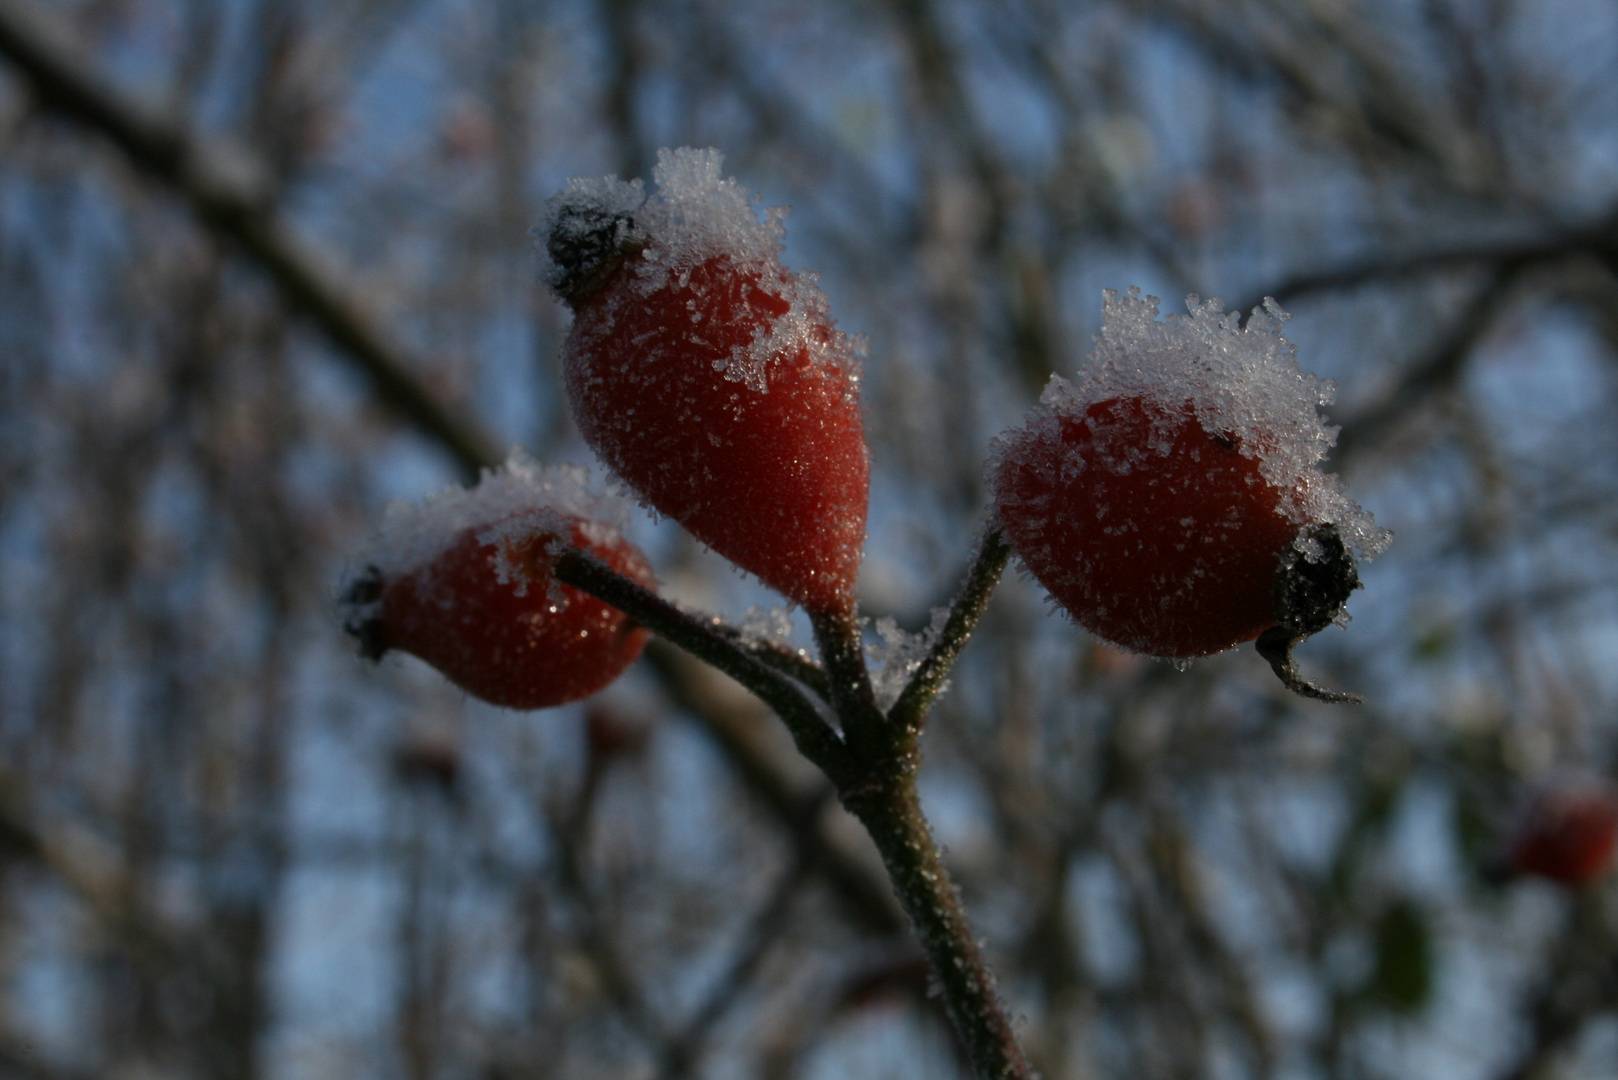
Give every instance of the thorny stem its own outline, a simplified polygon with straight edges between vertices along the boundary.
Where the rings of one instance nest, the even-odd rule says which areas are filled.
[[[877,707],[855,612],[809,613],[825,669],[789,651],[746,640],[737,629],[689,616],[584,552],[568,549],[556,558],[555,578],[622,610],[660,636],[737,679],[780,715],[803,753],[830,777],[844,806],[863,824],[879,851],[895,891],[928,958],[948,1015],[979,1080],[1027,1080],[1032,1075],[920,806],[915,780],[919,762],[915,743],[928,708],[986,604],[1010,553],[1002,534],[992,523],[986,530],[964,588],[933,651],[906,688],[891,719]],[[843,738],[826,722],[799,682],[828,697],[843,730]]]

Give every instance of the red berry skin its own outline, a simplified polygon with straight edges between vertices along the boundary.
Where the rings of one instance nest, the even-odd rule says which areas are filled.
[[[556,537],[541,531],[520,539],[480,540],[488,528],[470,528],[426,566],[383,582],[364,626],[349,625],[373,657],[393,648],[419,657],[474,697],[498,706],[526,710],[556,706],[588,697],[615,680],[641,653],[647,633],[623,613],[567,585],[559,585],[560,604],[553,592],[552,557],[546,548]],[[592,542],[580,520],[570,519],[574,527],[568,542],[649,588],[656,585],[649,565],[639,550],[626,541]],[[496,559],[516,570],[502,582]]]
[[[992,479],[999,516],[1008,538],[1030,572],[1077,621],[1106,641],[1149,656],[1184,659],[1214,654],[1256,637],[1276,622],[1274,592],[1278,569],[1301,529],[1283,513],[1282,491],[1261,476],[1257,459],[1243,454],[1235,436],[1208,432],[1188,404],[1177,411],[1143,398],[1111,398],[1090,405],[1082,414],[1057,409],[1002,437]]]
[[[858,396],[857,364],[824,314],[810,311],[808,333],[786,339],[745,381],[733,359],[777,331],[793,305],[785,294],[793,279],[778,263],[767,270],[719,254],[685,270],[646,266],[632,256],[597,290],[574,302],[575,320],[563,352],[565,382],[575,419],[585,440],[619,476],[659,512],[675,520],[715,551],[812,612],[850,612],[865,533],[869,483],[869,463]]]
[[[1618,798],[1609,791],[1600,789],[1551,792],[1540,795],[1528,810],[1510,848],[1505,864],[1515,873],[1538,876],[1576,888],[1593,883],[1611,868],[1618,845]]]

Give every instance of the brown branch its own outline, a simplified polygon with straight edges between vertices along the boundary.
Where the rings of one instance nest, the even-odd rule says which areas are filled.
[[[1307,295],[1423,275],[1437,271],[1489,265],[1506,274],[1533,265],[1581,254],[1591,255],[1606,264],[1618,259],[1618,212],[1588,224],[1534,238],[1453,245],[1400,254],[1380,254],[1319,271],[1309,271],[1280,280],[1234,307],[1237,311],[1247,312],[1270,296],[1285,304]]]
[[[1495,324],[1500,307],[1510,298],[1525,271],[1526,263],[1497,268],[1485,285],[1452,321],[1444,333],[1428,347],[1424,355],[1408,366],[1402,379],[1374,402],[1367,405],[1345,420],[1333,457],[1339,466],[1363,446],[1373,444],[1384,432],[1433,395],[1457,384],[1474,349]]]
[[[469,418],[461,416],[429,393],[414,373],[424,366],[380,325],[330,262],[294,236],[272,204],[268,178],[251,158],[193,135],[177,120],[145,108],[113,89],[64,37],[59,26],[15,0],[0,0],[0,52],[26,79],[41,105],[109,138],[141,172],[175,190],[214,233],[234,243],[269,274],[295,307],[312,320],[369,381],[378,398],[436,441],[469,472],[497,464],[503,456],[495,439]]]
[[[1527,1045],[1506,1072],[1501,1073],[1501,1080],[1535,1080],[1550,1074],[1552,1061],[1575,1041],[1585,1025],[1618,1003],[1618,954],[1614,953],[1613,929],[1605,915],[1599,894],[1592,889],[1574,898],[1574,911],[1567,927],[1552,946],[1550,960],[1539,984],[1522,1005],[1531,1025]]]

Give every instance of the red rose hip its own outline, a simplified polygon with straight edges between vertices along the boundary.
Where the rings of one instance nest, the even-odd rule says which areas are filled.
[[[1231,436],[1206,432],[1187,405],[1175,410],[1141,398],[1115,398],[1095,403],[1081,412],[1060,412],[1007,438],[995,484],[1006,534],[1029,570],[1061,605],[1101,638],[1133,651],[1164,657],[1187,658],[1212,654],[1256,637],[1275,623],[1272,587],[1280,563],[1299,530],[1280,510],[1280,493],[1259,474],[1255,459],[1243,455]]]
[[[1618,796],[1608,783],[1585,781],[1547,785],[1534,796],[1521,817],[1503,861],[1510,873],[1542,877],[1575,888],[1591,884],[1610,871],[1618,850]]]
[[[552,578],[555,555],[561,545],[587,551],[619,573],[651,588],[655,583],[648,562],[611,524],[609,503],[586,496],[580,475],[563,470],[544,470],[515,456],[504,471],[486,476],[476,490],[448,493],[424,505],[393,510],[369,558],[369,566],[344,592],[345,629],[359,640],[362,653],[373,660],[394,649],[422,659],[470,694],[492,704],[517,709],[540,709],[583,699],[611,683],[640,655],[647,633],[621,612]]]
[[[1189,302],[1191,314],[1157,322],[1157,301],[1134,290],[1124,297],[1108,292],[1102,333],[1077,388],[1056,377],[1025,425],[997,439],[989,475],[1005,534],[1027,569],[1075,619],[1099,637],[1136,652],[1179,660],[1204,656],[1272,632],[1293,641],[1336,621],[1357,580],[1350,543],[1368,557],[1387,545],[1387,536],[1316,465],[1336,433],[1320,422],[1316,406],[1329,400],[1330,390],[1298,371],[1273,302],[1243,329],[1213,303]]]
[[[563,353],[564,378],[573,414],[585,441],[652,507],[679,522],[715,551],[813,612],[851,611],[868,507],[869,467],[858,394],[859,364],[850,340],[834,327],[824,296],[809,277],[791,274],[780,262],[780,215],[758,220],[751,197],[720,175],[717,152],[680,150],[660,154],[657,197],[641,203],[639,183],[576,181],[553,202],[543,231],[550,263],[546,279],[575,312]]]

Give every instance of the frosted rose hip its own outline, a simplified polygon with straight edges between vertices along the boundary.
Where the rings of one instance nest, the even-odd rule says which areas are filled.
[[[579,181],[553,203],[545,235],[551,261],[548,280],[574,309],[575,319],[563,351],[564,378],[575,421],[586,441],[645,501],[737,565],[814,612],[851,610],[865,529],[870,474],[858,394],[859,362],[848,339],[834,327],[823,295],[811,280],[788,272],[779,260],[781,230],[778,215],[759,220],[749,197],[721,175],[715,152],[677,151],[660,155],[657,198],[637,205],[638,185]]]
[[[583,699],[610,684],[641,654],[647,633],[621,612],[552,578],[554,558],[562,545],[586,551],[620,573],[651,589],[656,584],[646,558],[609,521],[587,515],[591,510],[611,514],[609,501],[586,494],[579,472],[541,469],[518,455],[504,469],[486,476],[476,489],[447,493],[422,505],[395,508],[368,557],[366,568],[349,586],[343,598],[345,629],[359,641],[362,654],[374,660],[395,649],[419,657],[473,696],[496,705],[520,709],[545,708]]]
[[[1279,493],[1259,475],[1254,459],[1242,455],[1231,437],[1205,432],[1188,407],[1173,411],[1136,398],[1099,402],[1078,415],[1056,414],[1007,437],[995,483],[1000,516],[1011,544],[1052,597],[1098,636],[1132,651],[1179,659],[1207,655],[1255,638],[1275,622],[1272,588],[1278,567],[1299,529],[1279,511]]]
[[[1277,630],[1289,643],[1341,618],[1342,604],[1357,583],[1351,544],[1368,556],[1386,546],[1387,536],[1316,465],[1336,433],[1321,423],[1315,406],[1329,399],[1329,389],[1298,372],[1290,343],[1278,333],[1282,314],[1273,306],[1255,313],[1245,330],[1211,304],[1190,301],[1191,315],[1156,321],[1156,300],[1132,290],[1125,298],[1108,292],[1102,334],[1076,388],[1056,377],[1025,425],[997,439],[990,474],[997,510],[1008,539],[1028,570],[1083,626],[1114,644],[1149,655],[1181,659],[1207,655]],[[1294,689],[1317,690],[1287,676]]]

